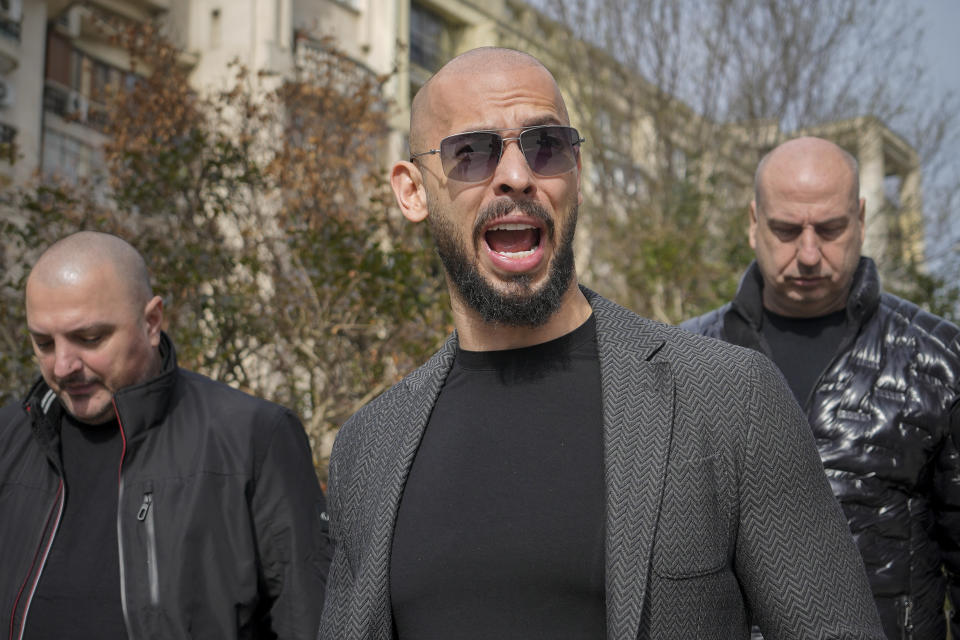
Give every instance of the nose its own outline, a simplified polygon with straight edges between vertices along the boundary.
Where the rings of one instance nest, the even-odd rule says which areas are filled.
[[[523,154],[518,139],[505,139],[502,154],[494,176],[494,183],[498,192],[503,195],[510,194],[517,194],[532,195],[535,189],[534,176]]]
[[[798,242],[797,262],[802,266],[813,267],[819,263],[821,256],[819,245],[819,240],[815,230],[812,226],[808,226],[803,229],[799,237]]]
[[[82,368],[82,362],[75,350],[69,343],[65,344],[62,342],[56,344],[54,354],[54,364],[53,373],[55,378],[64,379],[77,372]]]

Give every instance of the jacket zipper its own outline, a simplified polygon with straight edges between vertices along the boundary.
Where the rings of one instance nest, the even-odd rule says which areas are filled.
[[[913,637],[912,606],[912,602],[909,596],[903,596],[899,599],[901,606],[900,622],[901,634],[901,640],[911,640]]]
[[[118,495],[116,524],[117,528],[117,540],[119,559],[119,571],[121,604],[124,621],[129,639],[134,637],[131,627],[126,592],[124,563],[122,516],[122,509],[124,494],[124,484],[122,472],[127,445],[125,432],[115,398],[113,398],[112,402],[117,418],[122,441],[122,449],[118,472]]]
[[[52,509],[56,508],[56,516],[51,527],[50,534],[44,548],[42,539],[40,545],[42,549],[39,566],[36,571],[33,581],[29,588],[19,629],[16,635],[17,640],[22,640],[25,631],[27,618],[32,601],[51,548],[62,518],[64,506],[64,484],[61,476],[58,488],[58,492]],[[10,639],[14,637],[14,620],[18,601],[23,589],[30,580],[30,572],[27,577],[14,603],[14,607],[11,617]],[[30,570],[31,574],[36,563],[36,559]]]
[[[143,501],[137,515],[137,520],[144,523],[148,542],[147,549],[147,563],[150,598],[151,604],[155,606],[159,604],[159,593],[158,574],[154,520],[152,505],[152,491],[146,491],[143,496]]]

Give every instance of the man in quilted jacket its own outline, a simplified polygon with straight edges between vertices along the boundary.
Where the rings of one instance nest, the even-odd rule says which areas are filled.
[[[411,107],[410,160],[395,163],[390,179],[403,215],[412,222],[427,221],[445,268],[456,331],[429,361],[349,419],[338,435],[330,460],[329,503],[334,550],[319,635],[324,640],[452,639],[545,640],[746,639],[753,622],[771,639],[882,638],[861,561],[824,476],[806,421],[771,362],[757,353],[648,321],[578,285],[572,246],[580,196],[581,144],[553,76],[527,53],[486,47],[465,53],[445,65],[418,93]]]
[[[875,262],[860,255],[864,237],[864,200],[859,197],[858,165],[851,155],[828,140],[802,137],[782,144],[761,160],[756,173],[755,198],[750,206],[749,238],[757,258],[747,269],[733,302],[681,325],[689,330],[760,351],[775,361],[807,415],[832,487],[844,510],[861,553],[888,638],[945,639],[944,594],[960,605],[960,453],[960,328],[880,289]]]

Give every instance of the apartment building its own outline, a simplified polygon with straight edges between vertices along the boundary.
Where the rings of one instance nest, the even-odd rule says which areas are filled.
[[[184,51],[194,85],[200,90],[222,87],[228,80],[227,63],[233,59],[281,78],[293,72],[299,57],[330,35],[359,66],[379,75],[394,72],[386,88],[398,107],[391,121],[395,133],[384,149],[389,159],[404,156],[409,100],[434,70],[456,53],[481,45],[502,45],[527,49],[552,66],[559,54],[551,46],[572,47],[565,29],[519,0],[145,0],[0,0],[0,183],[24,183],[37,174],[79,179],[98,166],[104,113],[97,96],[111,83],[132,81],[123,53],[110,45],[92,21],[92,11],[102,11],[130,21],[159,20]],[[860,159],[862,189],[868,200],[867,253],[881,258],[891,254],[915,259],[923,256],[922,210],[919,159],[908,143],[872,117],[827,124],[805,132],[783,132],[775,124],[727,125],[702,121],[692,110],[671,97],[670,110],[690,122],[690,128],[678,127],[667,146],[671,171],[687,172],[689,159],[698,153],[692,127],[709,127],[711,137],[724,139],[723,151],[696,161],[724,179],[724,198],[748,202],[754,164],[764,151],[796,133],[813,133],[834,139]],[[640,104],[626,102],[617,88],[625,83],[644,88],[634,96],[657,95],[657,89],[609,60],[610,66],[587,75],[568,76],[556,68],[572,110],[592,133],[585,146],[587,195],[600,177],[614,178],[627,196],[643,198],[661,130]]]

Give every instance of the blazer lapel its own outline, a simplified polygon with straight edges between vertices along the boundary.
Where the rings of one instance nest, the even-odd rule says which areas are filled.
[[[370,582],[375,592],[370,602],[380,609],[372,618],[381,622],[377,627],[376,637],[386,639],[392,638],[392,617],[389,594],[389,562],[394,528],[400,499],[415,455],[436,400],[452,365],[457,346],[455,333],[430,360],[403,380],[405,393],[397,394],[390,420],[384,424],[384,437],[380,438],[383,458],[383,472],[382,492],[378,501],[371,538],[368,569]]]
[[[606,601],[607,637],[611,640],[635,640],[638,634],[648,582],[652,547],[659,514],[673,429],[674,389],[672,374],[668,362],[654,360],[664,342],[655,323],[642,319],[590,292],[586,292],[597,317],[598,346],[601,368],[607,506],[606,517]]]

